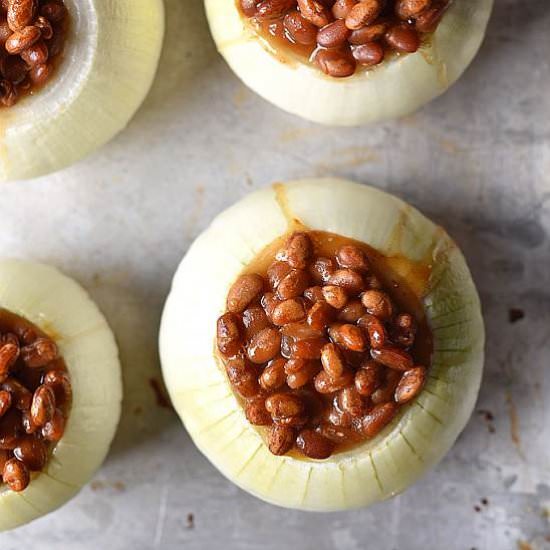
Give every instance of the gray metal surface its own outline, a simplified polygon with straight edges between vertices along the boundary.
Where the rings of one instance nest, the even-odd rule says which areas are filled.
[[[410,118],[368,128],[328,130],[279,112],[244,88],[214,51],[199,0],[167,0],[168,36],[158,78],[147,102],[124,133],[85,162],[45,179],[3,186],[0,201],[0,254],[29,257],[55,264],[84,284],[103,309],[116,333],[122,354],[125,384],[124,416],[111,454],[92,484],[61,510],[17,531],[0,535],[0,549],[66,550],[233,549],[281,549],[476,550],[550,549],[550,277],[550,3],[546,0],[498,0],[485,44],[475,63],[449,93]],[[486,371],[476,413],[445,461],[404,495],[367,510],[321,515],[282,510],[260,502],[229,483],[198,453],[172,411],[158,406],[149,379],[160,379],[156,342],[161,309],[174,269],[192,241],[217,213],[249,191],[278,179],[333,174],[376,184],[408,200],[447,228],[465,251],[481,293],[488,332]],[[522,309],[526,317],[510,324],[509,308]]]

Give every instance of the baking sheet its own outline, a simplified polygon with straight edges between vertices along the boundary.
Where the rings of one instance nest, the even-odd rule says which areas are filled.
[[[125,132],[90,158],[63,172],[37,180],[3,185],[0,200],[0,250],[3,256],[26,257],[53,263],[81,282],[98,302],[115,331],[121,349],[125,386],[124,414],[112,452],[93,482],[63,509],[14,532],[0,535],[1,550],[15,550],[31,542],[33,550],[55,550],[250,549],[357,550],[493,549],[546,550],[550,548],[550,289],[550,3],[546,0],[497,0],[486,42],[474,64],[452,90],[413,116],[395,122],[355,129],[332,129],[311,124],[279,111],[245,89],[215,52],[199,0],[167,0],[168,33],[158,77],[149,98]],[[284,510],[259,502],[230,484],[199,454],[171,410],[164,407],[154,388],[160,379],[156,342],[161,309],[175,268],[192,241],[216,214],[249,191],[278,180],[328,174],[372,183],[406,199],[447,228],[466,253],[482,297],[488,333],[486,372],[476,412],[446,460],[404,495],[366,510],[321,515]],[[510,323],[510,309],[522,310],[524,318]]]

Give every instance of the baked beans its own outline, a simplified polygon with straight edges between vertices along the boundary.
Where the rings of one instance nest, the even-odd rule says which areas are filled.
[[[368,247],[349,239],[320,232],[293,232],[285,243],[274,249],[270,264],[243,274],[233,284],[227,296],[227,311],[217,320],[217,346],[231,385],[241,400],[248,422],[264,430],[268,448],[276,455],[294,452],[312,459],[326,459],[334,453],[376,436],[393,420],[400,407],[413,400],[423,388],[431,354],[431,339],[427,325],[420,323],[411,312],[404,309],[394,295],[395,285],[383,284],[384,274],[376,270]],[[35,391],[31,416],[37,398],[47,401],[39,416],[51,424],[56,417],[52,406],[46,406],[51,395],[47,392],[37,397]]]
[[[339,78],[351,76],[360,68],[367,69],[378,65],[391,56],[416,52],[429,34],[434,32],[452,0],[237,0],[241,14],[250,21],[257,31],[277,48],[283,48],[311,62],[327,75]]]
[[[0,480],[12,491],[24,491],[31,481],[31,472],[39,472],[44,468],[56,442],[62,439],[72,399],[72,391],[69,373],[54,341],[28,321],[4,309],[0,309]]]

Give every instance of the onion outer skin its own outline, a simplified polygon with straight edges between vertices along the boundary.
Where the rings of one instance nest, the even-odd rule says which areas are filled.
[[[283,185],[285,200],[274,187],[265,188],[248,196],[218,216],[191,247],[178,268],[165,306],[160,333],[160,352],[164,378],[175,408],[199,450],[230,480],[246,491],[268,502],[284,507],[318,511],[329,511],[363,507],[400,493],[441,460],[451,447],[471,415],[479,389],[484,359],[484,328],[479,299],[464,257],[448,235],[415,209],[393,196],[374,188],[332,178],[295,181]],[[347,452],[335,454],[324,462],[271,455],[257,429],[249,424],[215,355],[215,320],[225,309],[227,290],[242,270],[263,248],[288,231],[288,215],[298,218],[308,229],[328,231],[362,241],[388,256],[400,255],[417,262],[429,256],[433,266],[424,303],[434,338],[434,358],[424,391],[410,404],[402,408],[398,417],[376,437]]]
[[[336,126],[356,126],[409,115],[444,92],[458,79],[474,58],[482,42],[494,0],[454,0],[431,39],[417,53],[400,56],[369,71],[360,71],[351,77],[340,79],[324,75],[319,69],[282,52],[273,52],[271,47],[253,31],[241,16],[234,0],[204,0],[212,34],[220,52],[237,76],[250,88],[271,103],[288,112],[318,123]]]
[[[48,174],[75,163],[107,142],[126,126],[143,101],[151,86],[159,60],[164,34],[164,6],[162,0],[65,0],[71,19],[64,57],[50,81],[35,95],[24,97],[14,106],[0,111],[0,181],[26,179]]]
[[[70,373],[73,392],[73,401],[63,438],[57,444],[43,472],[33,473],[29,487],[21,493],[9,491],[5,485],[0,487],[0,531],[6,531],[27,523],[60,507],[78,493],[104,461],[117,427],[121,412],[122,386],[118,350],[112,333],[104,317],[81,286],[52,267],[32,262],[16,260],[0,260],[0,305],[34,323],[56,341]]]

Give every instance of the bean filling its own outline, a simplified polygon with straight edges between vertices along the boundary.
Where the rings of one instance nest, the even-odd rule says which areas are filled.
[[[347,77],[352,75],[360,68],[374,67],[390,56],[416,52],[424,41],[435,31],[447,8],[452,0],[237,0],[242,15],[250,20],[257,31],[277,49],[285,48],[317,65],[326,74],[333,77]]]
[[[72,389],[68,371],[54,341],[30,322],[4,309],[0,310],[0,479],[10,490],[18,492],[26,489],[31,480],[31,472],[38,472],[44,468],[55,445],[63,436],[71,402]]]
[[[240,276],[228,292],[227,310],[217,321],[217,344],[231,385],[242,400],[247,419],[254,425],[266,427],[267,445],[274,455],[283,455],[292,450],[313,459],[323,459],[375,436],[392,421],[401,406],[415,398],[422,389],[431,357],[431,335],[426,322],[401,307],[400,284],[394,280],[389,283],[374,266],[374,251],[361,243],[323,232],[294,232],[279,251],[269,249],[260,268]]]
[[[22,96],[31,94],[43,86],[51,76],[61,57],[67,33],[68,20],[66,8],[62,0],[0,0],[0,107],[12,107]]]

